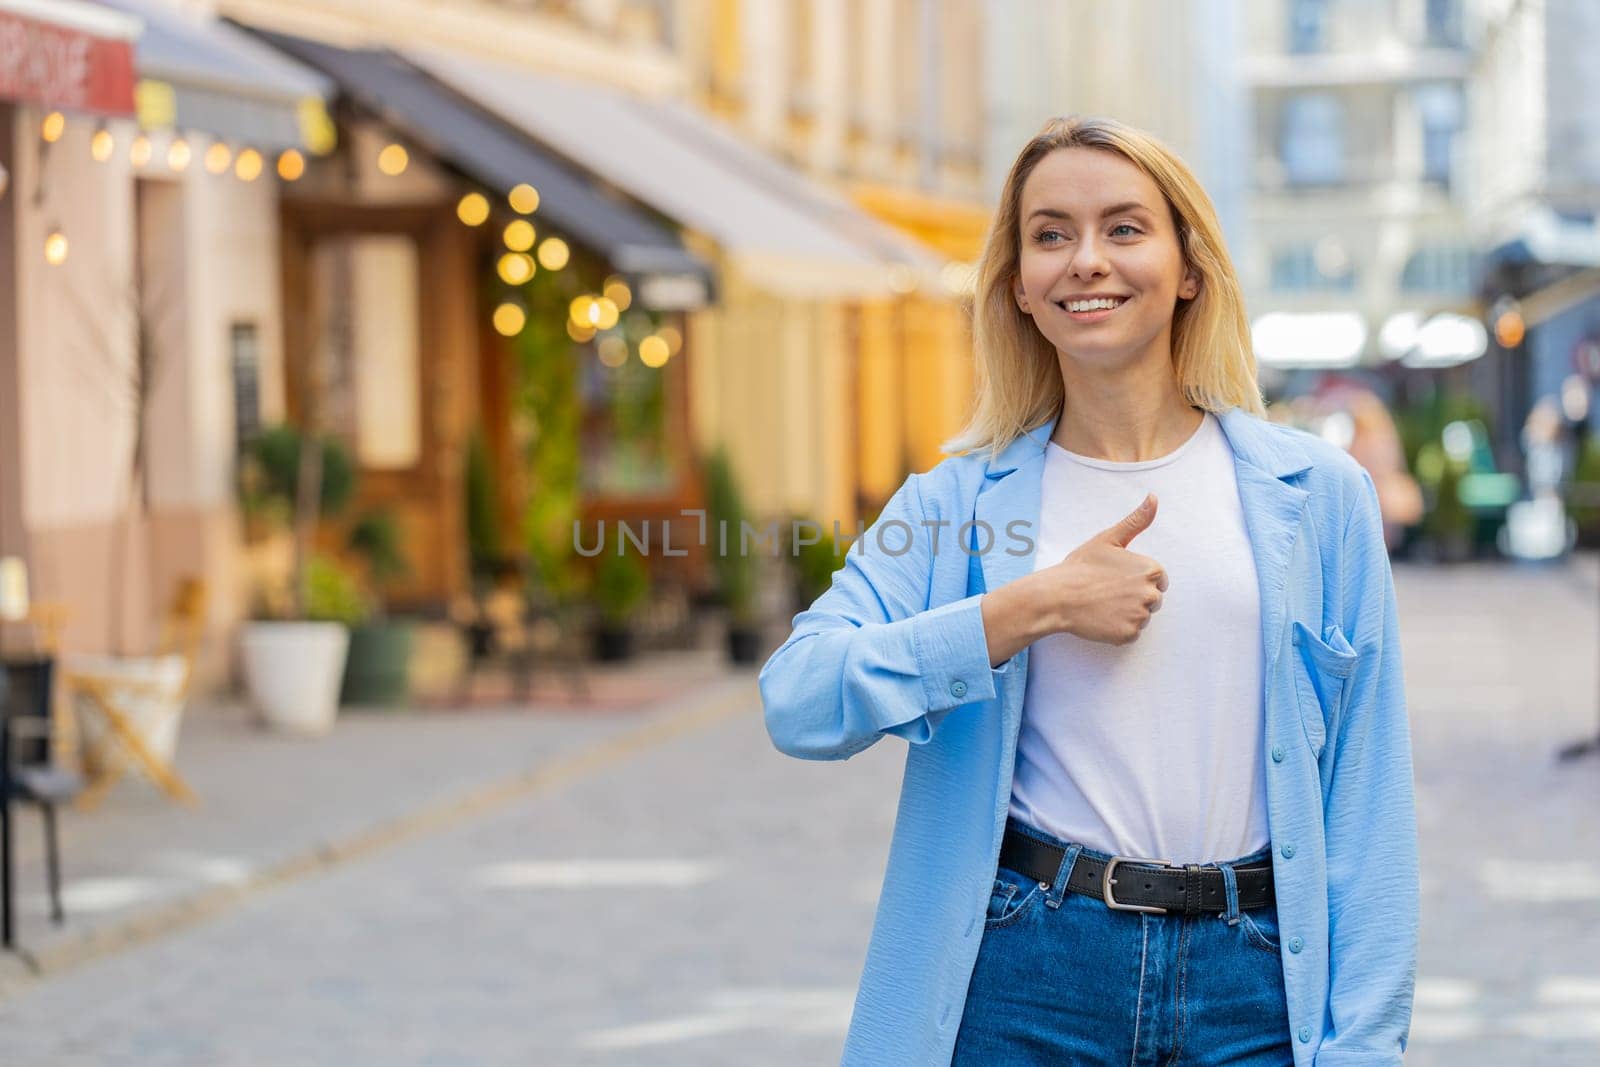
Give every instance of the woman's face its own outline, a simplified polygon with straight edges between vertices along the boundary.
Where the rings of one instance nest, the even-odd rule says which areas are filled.
[[[1191,298],[1199,292],[1198,276],[1185,270],[1177,234],[1161,192],[1152,179],[1122,156],[1104,150],[1073,148],[1054,151],[1037,164],[1023,185],[1020,216],[1020,270],[1013,290],[1019,306],[1057,350],[1081,362],[1109,370],[1154,354],[1170,361],[1170,329],[1177,298]],[[1098,303],[1073,310],[1080,300],[1111,297],[1115,307]]]

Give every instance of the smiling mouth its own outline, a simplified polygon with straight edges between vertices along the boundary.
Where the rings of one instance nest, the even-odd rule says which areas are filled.
[[[1129,298],[1125,297],[1106,297],[1089,300],[1057,301],[1055,306],[1073,315],[1085,315],[1111,311],[1116,309],[1126,302]]]
[[[1133,298],[1122,296],[1122,298],[1104,298],[1091,301],[1056,301],[1056,307],[1064,311],[1071,320],[1088,323],[1095,322],[1106,318]]]

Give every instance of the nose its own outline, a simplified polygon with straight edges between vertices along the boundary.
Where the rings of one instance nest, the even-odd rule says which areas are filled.
[[[1092,234],[1087,234],[1079,241],[1069,264],[1069,272],[1073,277],[1086,279],[1104,276],[1107,272],[1107,264],[1102,250]]]

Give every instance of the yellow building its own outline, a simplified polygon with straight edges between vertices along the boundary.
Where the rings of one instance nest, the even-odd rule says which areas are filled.
[[[935,442],[956,427],[963,407],[965,341],[944,252],[951,242],[923,243],[859,206],[875,200],[892,217],[896,204],[880,190],[853,202],[850,188],[764,136],[750,137],[757,110],[732,108],[722,87],[730,70],[758,74],[770,43],[780,46],[785,34],[748,38],[773,9],[810,20],[809,5],[605,1],[560,3],[472,0],[447,5],[397,0],[378,7],[358,0],[217,0],[221,11],[253,24],[351,46],[386,46],[679,227],[686,241],[717,268],[720,285],[709,306],[689,314],[684,345],[688,428],[697,455],[726,443],[751,509],[764,518],[796,513],[852,529],[862,507],[874,509],[910,468],[936,461]],[[894,11],[880,12],[872,40],[892,47]],[[863,130],[857,134],[863,159],[878,134]],[[779,138],[797,144],[805,135],[799,122]],[[955,242],[961,258],[971,258],[972,242]],[[841,17],[849,4],[818,5]],[[862,52],[856,65],[870,68],[874,60]]]

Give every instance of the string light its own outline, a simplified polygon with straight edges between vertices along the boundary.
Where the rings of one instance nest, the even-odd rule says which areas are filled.
[[[505,228],[503,235],[504,243],[508,249],[517,252],[525,252],[533,247],[536,236],[535,228],[524,219],[517,219],[508,224]]]
[[[573,299],[569,305],[569,319],[574,323],[592,328],[598,323],[599,313],[593,297],[586,295],[582,295]]]
[[[240,152],[235,162],[234,171],[237,178],[247,182],[253,181],[261,174],[264,164],[261,154],[253,148],[246,148]]]
[[[574,341],[580,343],[587,343],[595,337],[596,332],[592,327],[573,321],[569,318],[566,327],[569,337]]]
[[[504,336],[509,337],[515,336],[521,332],[526,322],[526,314],[521,307],[513,303],[505,302],[496,307],[493,313],[493,325],[497,332]]]
[[[486,197],[477,192],[472,192],[463,196],[458,203],[456,213],[461,222],[468,226],[476,227],[486,221],[489,215],[489,205]]]
[[[631,304],[631,291],[627,285],[621,278],[613,276],[605,282],[602,290],[605,297],[611,301],[619,311],[626,311]]]
[[[213,174],[220,174],[226,171],[232,162],[232,152],[224,142],[216,141],[209,146],[204,157],[204,164],[207,171]]]
[[[566,266],[570,258],[570,250],[566,243],[558,237],[551,237],[544,240],[539,246],[537,254],[539,265],[547,270],[557,271]]]
[[[409,161],[409,155],[405,147],[397,143],[389,143],[379,152],[377,163],[379,170],[384,174],[392,177],[401,175],[407,168]]]
[[[530,214],[537,210],[540,200],[540,196],[534,187],[526,183],[522,183],[515,186],[508,195],[509,202],[513,210],[520,214]]]
[[[91,138],[90,145],[91,156],[95,161],[104,163],[110,160],[115,151],[115,136],[107,129],[100,127]]]
[[[509,252],[500,257],[498,264],[498,274],[503,281],[510,285],[520,285],[532,278],[535,272],[535,267],[533,258],[523,253]]]
[[[616,303],[608,297],[603,296],[593,302],[595,311],[591,313],[593,323],[601,330],[609,330],[616,326],[620,316]]]
[[[69,248],[68,241],[65,235],[59,230],[52,230],[46,238],[44,246],[44,256],[47,263],[53,266],[58,266],[66,260]]]
[[[653,334],[641,340],[639,346],[639,355],[641,360],[647,367],[656,368],[663,366],[668,360],[671,354],[667,343],[662,337]]]
[[[669,355],[675,355],[680,351],[683,341],[681,332],[675,326],[667,325],[657,330],[657,334],[665,341],[668,347]]]
[[[192,151],[187,141],[180,137],[173,140],[168,149],[167,156],[167,163],[170,169],[180,173],[186,170],[192,159]]]
[[[290,148],[281,153],[277,160],[276,169],[280,178],[287,182],[297,181],[304,173],[305,169],[305,158],[298,150]]]
[[[620,367],[627,359],[628,350],[626,342],[622,337],[611,335],[601,339],[597,346],[597,356],[603,364],[613,368]]]
[[[142,167],[149,163],[153,153],[153,149],[149,138],[143,134],[139,134],[131,141],[129,149],[129,159],[133,166]]]
[[[63,136],[65,127],[65,117],[61,111],[52,111],[45,116],[41,124],[41,138],[48,143],[55,143]]]

